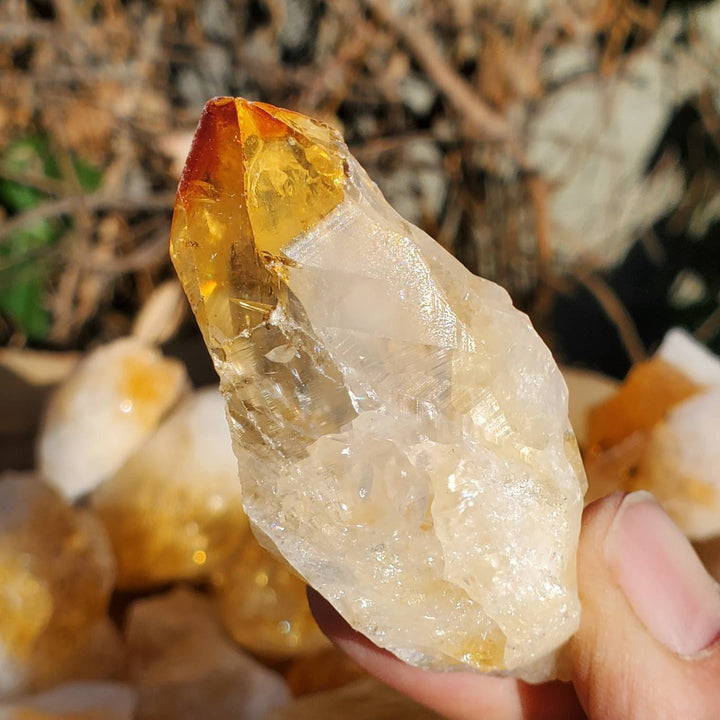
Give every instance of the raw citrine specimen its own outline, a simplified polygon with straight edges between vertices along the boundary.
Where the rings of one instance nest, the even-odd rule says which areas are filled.
[[[720,424],[720,360],[685,334],[670,331],[655,357],[634,366],[617,392],[592,410],[589,416],[589,448],[587,466],[590,483],[588,499],[593,499],[617,490],[629,491],[644,490],[651,491],[683,531],[692,539],[704,540],[720,534],[720,450],[716,437],[716,429]]]
[[[241,499],[240,485],[237,479],[237,462],[233,454],[221,395],[214,387],[192,393],[179,405],[135,454],[109,479],[93,492],[89,500],[109,534],[118,566],[117,586],[122,589],[136,589],[181,580],[193,581],[205,578],[222,563],[235,554],[249,533]]]
[[[688,537],[695,540],[704,540],[720,535],[720,450],[716,437],[716,430],[720,423],[720,387],[702,390],[669,408],[663,418],[646,431],[639,431],[604,452],[590,457],[587,464],[590,486],[588,496],[593,499],[617,490],[627,491],[646,490],[653,494]]]
[[[121,661],[114,655],[120,653],[112,630],[107,628],[107,608],[114,578],[114,563],[108,542],[101,526],[87,511],[72,508],[52,489],[31,476],[8,473],[0,477],[0,697],[23,690],[50,686],[69,677],[94,677],[114,673]]]
[[[317,625],[309,609],[304,582],[250,537],[240,551],[213,574],[212,581],[218,601],[223,625],[237,642],[257,655],[269,658],[287,658],[310,653],[327,647],[329,643]]]
[[[549,351],[503,289],[470,273],[430,238],[395,214],[334,130],[296,113],[239,99],[212,99],[204,110],[178,190],[171,240],[171,255],[220,376],[241,475],[245,510],[262,545],[280,554],[356,628],[409,663],[436,669],[473,669],[540,680],[553,676],[556,651],[579,625],[575,558],[585,480],[567,414],[567,390]]]
[[[698,392],[701,388],[678,369],[660,358],[652,358],[633,367],[617,393],[590,411],[588,423],[588,448],[590,453],[595,454],[607,450],[636,433],[647,433],[660,421],[665,417],[671,408]]]

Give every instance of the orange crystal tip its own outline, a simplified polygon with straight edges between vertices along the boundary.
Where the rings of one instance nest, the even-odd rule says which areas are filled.
[[[179,185],[171,233],[170,255],[202,330],[211,345],[216,344],[211,336],[230,338],[258,323],[276,304],[286,260],[282,248],[306,231],[313,228],[345,199],[347,150],[338,133],[325,125],[297,113],[238,98],[211,99],[204,108]]]
[[[247,213],[253,242],[258,251],[277,256],[281,254],[282,246],[304,231],[310,229],[343,200],[346,175],[343,143],[338,133],[328,126],[295,112],[240,98],[222,97],[207,101],[179,184],[176,206],[182,204],[187,212],[196,203],[207,204],[208,199],[229,193]]]

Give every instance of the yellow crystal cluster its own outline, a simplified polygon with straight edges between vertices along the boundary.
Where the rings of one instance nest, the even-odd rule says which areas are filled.
[[[238,643],[261,657],[291,657],[300,653],[311,653],[327,646],[328,642],[313,619],[307,604],[305,583],[265,550],[252,538],[248,538],[239,552],[213,574],[212,581],[215,593],[218,598],[221,617],[226,628]]]
[[[616,393],[591,409],[588,415],[588,437],[585,451],[589,482],[588,501],[617,490],[628,491],[644,490],[652,492],[679,526],[693,540],[707,540],[720,534],[720,473],[717,469],[720,458],[713,429],[720,420],[720,390],[713,378],[720,373],[720,362],[711,356],[702,362],[711,368],[694,377],[692,364],[686,369],[676,357],[664,358],[663,346],[657,355],[634,366]],[[683,340],[683,352],[692,354],[698,350],[687,340]]]
[[[233,454],[222,398],[214,387],[192,393],[174,411],[131,459],[111,478],[94,491],[89,502],[107,530],[118,565],[117,587],[124,590],[143,590],[178,581],[209,582],[226,628],[239,644],[264,657],[290,657],[310,653],[327,643],[308,610],[304,583],[258,544],[250,533],[242,505],[237,462]]]
[[[472,668],[541,680],[554,675],[555,651],[577,627],[579,612],[575,574],[575,557],[585,479],[567,414],[567,390],[548,350],[502,289],[469,273],[430,238],[399,217],[387,204],[334,130],[296,113],[237,98],[217,98],[204,109],[179,187],[172,229],[171,256],[219,374],[241,475],[243,502],[258,542],[283,558],[326,597],[352,625],[409,663],[437,669]]]
[[[8,473],[0,474],[0,717],[6,709],[2,702],[22,691],[46,689],[63,680],[126,678],[128,650],[118,626],[129,600],[185,580],[202,587],[216,617],[237,640],[237,652],[250,648],[272,662],[303,659],[312,667],[312,652],[328,646],[309,612],[304,583],[258,544],[249,532],[223,399],[216,387],[190,391],[185,365],[132,336],[101,346],[90,352],[56,390],[38,444],[46,477]],[[113,591],[118,591],[111,616],[108,611]],[[74,507],[67,498],[79,498]]]
[[[102,634],[115,573],[114,560],[101,525],[85,511],[72,508],[53,490],[31,476],[12,474],[0,477],[0,661],[3,671],[0,677],[9,686],[0,688],[0,694],[24,687],[41,687],[71,676],[92,677],[117,670],[118,659],[114,657],[101,658],[93,649],[94,641]]]
[[[590,411],[588,423],[588,453],[592,456],[609,450],[636,433],[646,434],[667,415],[670,409],[700,391],[700,387],[671,364],[658,357],[635,365],[630,371],[623,384],[616,394]]]
[[[248,534],[247,523],[242,507],[236,460],[233,454],[224,414],[224,404],[217,390],[213,388],[196,392],[186,398],[138,451],[115,475],[95,490],[90,499],[91,505],[107,529],[118,564],[118,587],[122,589],[141,589],[179,580],[194,581],[203,579],[234,555]]]

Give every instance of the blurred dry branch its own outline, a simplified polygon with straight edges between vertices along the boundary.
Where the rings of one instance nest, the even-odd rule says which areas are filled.
[[[509,140],[509,129],[507,120],[502,114],[492,109],[483,99],[446,61],[436,46],[435,40],[429,32],[412,18],[398,16],[389,9],[386,3],[376,0],[366,0],[367,4],[382,23],[387,24],[391,29],[406,45],[419,65],[429,78],[443,93],[479,138],[490,141]]]
[[[131,2],[62,0],[10,0],[0,6],[0,178],[40,192],[41,200],[24,212],[11,211],[0,228],[0,293],[4,282],[1,268],[33,263],[45,274],[52,325],[47,342],[60,347],[79,347],[126,332],[155,287],[171,276],[165,249],[175,183],[203,102],[215,94],[236,94],[296,108],[341,127],[351,147],[398,210],[430,232],[474,270],[505,284],[521,305],[543,315],[553,307],[552,297],[561,277],[596,277],[616,266],[650,233],[663,235],[653,261],[681,263],[657,224],[669,217],[668,236],[705,238],[720,222],[720,172],[714,160],[720,153],[720,1],[679,4],[662,0],[504,0],[412,0],[232,0]],[[46,138],[58,169],[52,174],[35,161],[19,168],[4,161],[3,149],[30,135]],[[20,253],[2,253],[18,232],[50,218],[64,222],[63,239]],[[85,192],[77,168],[77,157],[102,171],[100,188]],[[705,277],[706,291],[695,326],[715,311],[719,289]],[[617,327],[626,327],[622,298],[603,295],[602,308],[614,307]],[[6,317],[0,332],[15,344],[24,343],[23,329]],[[638,356],[642,345],[630,330],[621,330],[630,356]],[[701,334],[716,334],[716,322],[709,318]]]

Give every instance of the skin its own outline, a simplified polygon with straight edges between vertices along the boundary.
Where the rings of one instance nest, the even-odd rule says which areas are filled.
[[[580,629],[567,645],[565,658],[571,682],[553,682],[534,686],[509,678],[497,678],[467,673],[434,673],[409,666],[374,645],[354,630],[312,589],[308,593],[312,610],[319,625],[337,646],[372,675],[450,720],[573,720],[586,717],[595,720],[714,720],[720,717],[720,638],[692,657],[681,657],[654,638],[638,617],[616,581],[602,548],[624,496],[617,493],[592,503],[585,509],[578,553],[579,592],[583,608]]]

